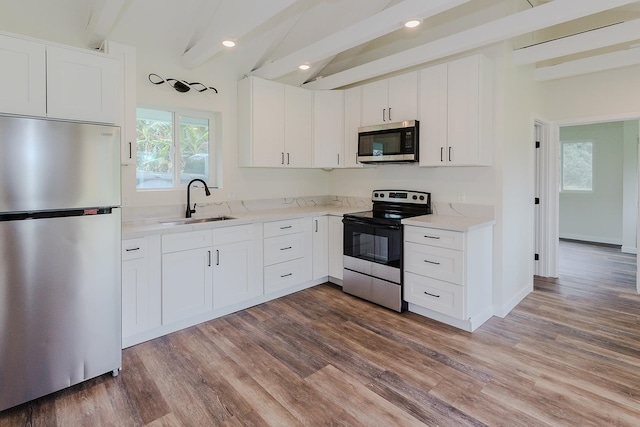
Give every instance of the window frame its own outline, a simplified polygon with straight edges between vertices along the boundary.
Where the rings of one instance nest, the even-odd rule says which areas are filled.
[[[136,128],[138,121],[137,108],[171,113],[172,119],[172,135],[171,158],[173,165],[173,179],[174,185],[170,187],[150,188],[139,188],[136,181],[135,188],[136,192],[163,192],[180,190],[184,190],[189,183],[181,183],[181,168],[176,166],[181,164],[182,140],[181,142],[180,121],[180,117],[190,117],[208,120],[209,128],[208,137],[209,171],[209,177],[207,183],[208,189],[219,188],[218,162],[219,162],[218,140],[220,135],[220,126],[219,113],[212,111],[200,110],[178,107],[169,107],[161,105],[149,104],[138,104],[136,107]],[[137,150],[137,137],[136,140],[136,157],[138,153]],[[136,175],[138,170],[136,160]]]
[[[560,141],[560,156],[559,191],[560,193],[575,194],[589,194],[594,192],[594,183],[595,179],[594,170],[595,160],[594,162],[596,144],[594,139],[576,139],[574,140],[564,140]],[[578,143],[587,143],[591,145],[591,189],[564,189],[564,171],[565,167],[564,160],[564,146],[570,144],[575,144]]]

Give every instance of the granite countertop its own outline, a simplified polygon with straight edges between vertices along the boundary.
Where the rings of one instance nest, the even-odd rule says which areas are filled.
[[[463,232],[472,231],[470,230],[492,225],[496,223],[495,219],[477,218],[449,215],[423,215],[425,216],[420,216],[403,219],[401,224],[407,225],[454,231]]]
[[[224,215],[235,218],[222,221],[217,221],[189,224],[162,224],[168,222],[185,219],[183,218],[161,218],[128,222],[122,222],[122,239],[128,239],[145,237],[149,235],[177,233],[240,225],[314,216],[330,215],[341,216],[347,213],[359,212],[369,210],[366,208],[350,206],[346,207],[327,205],[320,205],[316,206],[274,209],[230,213]],[[193,219],[201,218],[206,216],[194,215]]]

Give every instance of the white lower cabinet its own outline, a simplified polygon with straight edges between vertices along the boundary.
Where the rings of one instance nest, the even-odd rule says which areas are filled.
[[[312,279],[312,218],[297,218],[295,219],[270,222],[264,224],[264,287],[265,293],[275,292],[301,284]]]
[[[341,282],[343,279],[343,257],[344,247],[343,240],[344,232],[342,220],[343,216],[330,216],[328,219],[328,260],[329,276],[333,278],[337,279]]]
[[[313,261],[313,279],[319,279],[328,276],[329,270],[328,227],[328,216],[319,216],[312,219],[312,223],[313,231],[312,235],[313,245],[312,255]]]
[[[213,243],[217,245],[213,247],[213,309],[219,309],[257,297],[263,293],[263,288],[256,274],[254,243],[252,233],[252,227],[248,225],[213,230]]]
[[[488,226],[462,232],[404,225],[404,298],[409,304],[409,310],[457,327],[472,331],[493,315],[492,300],[492,227]]]
[[[161,288],[160,267],[161,261],[160,236],[150,236],[143,238],[126,240],[122,241],[122,331],[123,347],[136,343],[135,336],[161,326]]]

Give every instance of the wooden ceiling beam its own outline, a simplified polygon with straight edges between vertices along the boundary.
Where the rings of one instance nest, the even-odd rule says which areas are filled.
[[[340,72],[306,84],[303,86],[312,89],[332,89],[340,87],[442,58],[502,41],[531,32],[635,2],[638,0],[555,0],[548,3],[492,21],[488,23],[444,37],[422,45]]]
[[[406,20],[414,18],[419,19],[425,19],[465,3],[471,0],[433,0],[429,1],[419,0],[405,0],[400,3],[362,20],[355,24],[275,61],[270,62],[252,72],[251,75],[267,79],[273,79],[284,75],[297,69],[299,65],[304,63],[312,64],[334,56],[344,51],[400,29]]]

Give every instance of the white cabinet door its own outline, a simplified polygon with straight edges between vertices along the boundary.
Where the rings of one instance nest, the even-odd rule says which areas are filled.
[[[343,229],[342,216],[329,216],[328,232],[329,270],[329,276],[342,280],[343,278],[343,237],[344,233]]]
[[[342,167],[344,162],[343,148],[344,128],[344,95],[343,91],[335,90],[330,91],[314,91],[313,126],[313,148],[314,152],[313,161],[313,166],[321,168],[333,168]]]
[[[447,64],[440,64],[420,71],[420,113],[419,117],[420,127],[420,141],[419,162],[420,166],[441,166],[447,163],[448,148],[447,137],[447,119],[448,115],[447,98]]]
[[[118,60],[110,57],[68,49],[48,46],[47,51],[47,117],[105,123],[116,123],[118,119],[118,111],[120,76],[120,64]]]
[[[491,163],[491,151],[485,146],[491,137],[492,119],[492,93],[493,87],[489,61],[481,55],[476,55],[449,62],[448,67],[448,151],[447,155],[450,165],[487,165]]]
[[[41,44],[7,36],[0,36],[0,81],[2,81],[2,87],[0,91],[0,112],[4,113],[34,116],[46,116],[46,81],[45,46]]]
[[[146,260],[142,258],[122,262],[122,337],[125,339],[135,334],[143,332],[149,328],[149,304],[150,300],[149,295],[150,290]]]
[[[389,122],[398,122],[408,120],[416,120],[418,113],[417,101],[418,97],[418,76],[417,72],[411,72],[388,78],[388,110],[386,115]]]
[[[263,293],[261,284],[254,278],[255,264],[253,241],[243,241],[213,248],[213,309],[221,308],[257,297]]]
[[[319,279],[329,275],[329,263],[328,259],[329,255],[328,238],[328,217],[326,216],[313,217],[312,251],[313,263],[313,279]]]
[[[361,106],[362,116],[361,118],[362,126],[374,125],[388,122],[387,112],[388,106],[388,82],[386,79],[366,84],[361,86],[362,91],[361,96]]]
[[[361,125],[361,96],[362,88],[359,86],[344,91],[344,156],[343,167],[348,168],[358,168],[363,166],[357,161],[358,143],[358,129]]]
[[[120,77],[122,84],[119,91],[119,98],[121,99],[118,120],[118,124],[122,127],[121,136],[122,145],[121,152],[121,164],[136,164],[136,148],[137,134],[136,127],[137,123],[136,110],[137,101],[136,94],[136,70],[137,64],[135,47],[123,45],[112,41],[107,41],[105,47],[105,51],[110,55],[119,59],[121,64],[120,71]]]
[[[312,161],[312,114],[313,92],[308,90],[287,85],[283,85],[285,97],[284,106],[284,143],[283,154],[284,166],[297,167],[311,167]]]
[[[166,324],[188,318],[212,310],[213,306],[212,287],[212,253],[211,248],[199,248],[195,249],[163,254],[162,259],[162,323]]]

